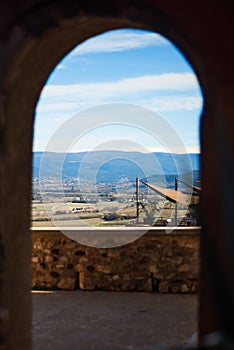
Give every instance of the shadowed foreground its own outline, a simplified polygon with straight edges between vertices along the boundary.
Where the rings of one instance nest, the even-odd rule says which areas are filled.
[[[97,292],[77,291],[71,292],[57,291],[55,292],[33,292],[33,350],[57,350],[61,349],[65,350],[92,350],[118,349],[152,350],[185,345],[197,330],[197,296],[193,295],[122,292]]]

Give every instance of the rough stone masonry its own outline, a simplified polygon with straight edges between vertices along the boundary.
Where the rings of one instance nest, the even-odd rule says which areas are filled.
[[[94,248],[75,242],[56,230],[32,230],[32,289],[53,289],[72,290],[76,289],[91,290],[126,291],[141,291],[165,293],[197,293],[199,289],[199,238],[200,230],[196,228],[183,230],[178,229],[168,234],[163,229],[157,230],[153,229],[140,238],[129,244],[114,248]]]

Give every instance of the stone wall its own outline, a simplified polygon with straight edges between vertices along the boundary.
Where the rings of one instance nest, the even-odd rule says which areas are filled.
[[[0,232],[2,244],[0,260],[2,271],[0,281],[1,321],[0,348],[10,350],[17,348],[31,350],[31,324],[30,261],[31,255],[28,229],[30,221],[31,175],[31,154],[35,105],[43,85],[54,67],[64,56],[71,49],[84,40],[109,29],[131,27],[153,30],[166,36],[183,52],[199,77],[205,100],[205,106],[200,128],[201,132],[202,178],[203,188],[201,200],[201,210],[203,219],[202,246],[201,289],[199,303],[199,329],[200,341],[203,336],[221,328],[231,337],[234,333],[234,316],[232,287],[233,273],[230,263],[233,242],[229,243],[233,232],[232,222],[229,218],[233,211],[233,199],[234,135],[233,111],[234,107],[233,91],[234,83],[233,56],[231,50],[234,33],[233,29],[234,1],[228,0],[213,2],[198,0],[196,2],[164,0],[147,1],[103,0],[100,4],[95,1],[62,0],[58,1],[32,0],[21,1],[15,0],[1,0],[0,5],[1,18],[0,25],[1,62],[0,73],[0,131],[1,135],[0,150],[1,165],[0,170]],[[228,316],[228,320],[219,320],[217,305],[223,310],[223,314]],[[218,285],[221,295],[217,304],[214,284]],[[215,281],[210,278],[212,267]],[[214,262],[207,267],[207,260]]]
[[[79,288],[86,290],[144,291],[154,291],[164,293],[198,293],[199,255],[199,229],[195,228],[177,229],[170,233],[166,233],[165,229],[157,228],[149,231],[143,236],[126,245],[113,248],[95,248],[80,244],[56,230],[36,229],[32,230],[32,289],[56,289],[73,290]]]

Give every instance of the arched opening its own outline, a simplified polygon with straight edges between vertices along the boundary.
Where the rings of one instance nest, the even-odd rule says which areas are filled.
[[[65,39],[63,36],[62,42],[64,39],[64,46],[61,46],[61,43],[56,43],[56,47],[58,51],[54,57],[48,57],[47,65],[44,65],[44,62],[39,59],[40,54],[42,54],[41,45],[43,46],[43,44],[48,48],[49,43],[53,43],[58,34],[61,40],[60,34],[60,30],[57,29],[56,28],[55,32],[58,30],[58,32],[54,33],[55,37],[49,35],[44,38],[39,40],[41,44],[38,42],[34,44],[35,51],[30,55],[28,60],[23,59],[25,53],[23,53],[21,58],[20,54],[15,65],[19,64],[23,72],[26,68],[29,70],[28,75],[25,79],[25,91],[22,92],[20,82],[19,85],[14,87],[14,91],[18,92],[15,96],[21,97],[23,101],[27,96],[27,102],[31,101],[31,105],[29,102],[27,105],[23,104],[18,98],[19,108],[20,106],[18,115],[19,119],[22,114],[27,115],[32,117],[34,108],[38,94],[40,90],[41,85],[46,77],[46,73],[48,73],[49,69],[60,56],[61,54],[61,47],[65,48]],[[30,172],[30,167],[25,158],[24,160],[26,165],[24,169],[21,173],[21,177],[25,179],[21,182],[25,185],[22,188],[22,197],[26,201],[25,195],[28,195],[29,183],[26,181]],[[30,149],[31,143],[30,139],[26,139],[24,144],[19,143],[23,150],[27,149],[27,153],[23,152],[23,154],[30,154]],[[30,134],[30,128],[33,125],[25,121],[24,129],[26,134]],[[24,213],[25,217],[29,219],[29,202],[28,206],[24,207]],[[21,229],[27,232],[27,220],[25,220]],[[31,75],[33,71],[34,81],[35,84],[32,89],[31,82]],[[39,67],[34,65],[34,57],[38,58],[37,62],[40,66]],[[17,159],[17,163],[20,168],[21,166],[20,161],[21,159]],[[19,222],[22,214],[19,210],[18,214]],[[22,129],[18,137],[19,140],[21,136]],[[29,286],[30,280],[28,277],[27,282]],[[73,38],[74,42],[77,42],[77,38]],[[14,225],[12,225],[12,229],[16,229]],[[28,321],[30,321],[30,315],[28,315]],[[23,70],[21,65],[25,65]],[[25,256],[29,258],[29,253]],[[33,123],[33,119],[31,119],[31,123]],[[14,103],[11,105],[15,107]],[[15,98],[12,96],[13,100]],[[26,246],[23,248],[26,249]],[[50,54],[51,52],[49,48]],[[69,33],[70,36],[70,30]]]
[[[214,272],[223,271],[224,284],[219,284],[219,289],[212,288],[209,273],[203,266],[202,280],[203,284],[199,323],[201,336],[215,330],[219,330],[220,322],[223,330],[231,335],[233,312],[227,312],[228,318],[223,316],[224,311],[230,311],[232,291],[228,286],[233,274],[226,268],[225,261],[229,259],[229,254],[226,258],[220,253],[227,251],[225,244],[231,230],[223,212],[225,208],[231,209],[230,202],[218,187],[221,178],[226,183],[230,183],[227,168],[223,161],[224,150],[229,150],[227,159],[231,161],[233,152],[222,139],[218,130],[227,136],[227,143],[231,143],[231,135],[233,127],[230,121],[232,101],[231,84],[223,84],[231,81],[228,64],[219,64],[223,59],[225,63],[230,63],[231,56],[227,47],[229,41],[222,38],[231,38],[230,27],[225,25],[232,16],[226,2],[224,6],[214,4],[215,16],[208,16],[211,8],[199,1],[192,9],[179,4],[177,8],[160,1],[156,5],[140,2],[136,5],[109,3],[103,8],[71,1],[69,3],[61,2],[45,6],[28,7],[29,11],[21,16],[17,10],[18,25],[16,26],[14,17],[6,31],[3,42],[4,54],[4,63],[1,101],[3,106],[1,124],[3,138],[1,151],[4,167],[1,167],[1,175],[5,184],[1,191],[1,227],[6,254],[4,258],[5,264],[2,297],[4,301],[3,318],[7,325],[3,341],[7,349],[14,349],[16,343],[24,349],[30,349],[31,302],[30,291],[31,280],[30,275],[30,238],[28,234],[30,219],[30,203],[31,155],[34,109],[41,89],[50,72],[62,57],[80,42],[94,35],[110,29],[126,27],[145,28],[165,35],[178,45],[190,60],[202,83],[206,99],[206,106],[202,126],[202,137],[203,165],[203,178],[208,186],[203,194],[202,209],[206,212],[204,236],[203,258],[215,248],[214,261],[217,265],[213,264]],[[221,25],[218,35],[221,51],[217,53],[217,46],[214,42],[213,31],[217,24],[217,18]],[[222,310],[216,310],[219,300]],[[221,140],[222,145],[216,144],[216,139]],[[218,169],[218,165],[224,165],[224,170]],[[208,206],[212,199],[212,211]],[[210,174],[212,168],[218,171]],[[211,149],[209,142],[216,146]],[[220,202],[222,210],[219,216]],[[217,221],[212,220],[216,215]],[[219,273],[216,277],[220,281]],[[19,200],[23,203],[20,207]],[[12,207],[17,209],[12,212]],[[13,288],[16,284],[19,288]]]
[[[138,178],[157,186],[174,189],[175,181],[179,177],[177,192],[181,189],[188,193],[189,187],[183,189],[185,178],[191,177],[191,185],[195,185],[200,176],[199,125],[202,103],[201,91],[194,72],[177,48],[163,37],[152,32],[127,28],[105,32],[85,41],[70,52],[57,66],[50,76],[41,94],[36,111],[34,135],[33,186],[33,225],[42,226],[42,220],[46,220],[48,226],[52,225],[77,226],[83,225],[98,226],[109,225],[101,219],[113,216],[111,225],[122,226],[150,222],[155,223],[159,218],[171,223],[172,212],[168,209],[161,212],[164,206],[173,207],[173,198],[167,197],[171,204],[166,203],[165,198],[151,190],[147,192],[142,184],[140,208],[137,219],[135,213],[135,180]],[[189,216],[186,204],[179,203],[176,223],[185,222]],[[121,216],[127,217],[132,212],[128,221],[121,221]],[[152,211],[151,219],[145,215]],[[80,215],[88,211],[90,215]]]
[[[128,29],[109,31],[86,41],[75,49],[60,63],[50,77],[42,93],[37,112],[36,123],[43,126],[35,128],[36,148],[46,153],[39,152],[35,156],[47,157],[41,165],[36,157],[36,167],[32,168],[35,175],[35,186],[39,182],[38,190],[34,190],[34,208],[37,215],[39,207],[48,205],[47,212],[53,215],[53,224],[69,238],[74,238],[66,231],[69,224],[74,222],[74,214],[78,214],[75,225],[80,227],[82,221],[92,226],[98,226],[93,219],[98,218],[102,224],[123,225],[123,220],[114,217],[115,212],[101,213],[105,220],[101,220],[99,207],[105,203],[119,208],[125,217],[132,206],[129,202],[132,196],[128,197],[126,183],[132,188],[138,175],[136,168],[131,169],[131,164],[126,165],[126,161],[138,165],[141,171],[149,177],[160,178],[161,183],[172,181],[174,186],[174,179],[191,171],[193,180],[196,169],[186,166],[186,156],[191,164],[195,144],[196,156],[195,166],[199,165],[199,146],[198,127],[202,103],[201,92],[194,73],[186,61],[175,47],[164,38],[152,32]],[[139,256],[139,261],[131,256],[131,248],[121,251],[113,250],[110,256],[108,249],[101,253],[105,261],[101,260],[95,249],[89,252],[83,247],[76,248],[75,255],[82,256],[79,260],[75,258],[68,262],[69,268],[65,278],[61,272],[62,260],[69,258],[62,251],[67,243],[63,240],[63,248],[56,242],[51,251],[51,256],[44,257],[43,266],[39,256],[44,251],[37,247],[44,244],[37,235],[38,245],[34,239],[37,254],[33,249],[33,288],[38,289],[56,288],[61,289],[72,289],[82,284],[83,290],[150,291],[159,291],[163,293],[192,293],[197,292],[196,272],[192,269],[186,282],[184,278],[186,255],[182,258],[179,266],[177,257],[171,257],[174,253],[161,249],[161,259],[175,260],[174,268],[179,270],[177,276],[171,276],[172,265],[165,271],[157,267],[158,262],[149,259],[143,246],[133,246],[132,253]],[[111,248],[130,243],[135,239],[122,243],[110,241],[115,233],[110,230],[107,245],[93,244],[99,248]],[[107,187],[118,187],[118,198],[122,201],[115,204],[111,199],[112,192]],[[170,218],[172,210],[164,202],[158,215],[162,217],[162,210],[169,213],[164,220]],[[86,231],[85,241],[80,240],[79,235],[75,240],[79,243],[94,246]],[[101,186],[100,202],[96,199],[92,185]],[[151,111],[163,113],[163,116],[152,117],[151,113],[146,111],[141,107],[150,107]],[[141,226],[147,231],[149,224],[146,214]],[[108,174],[104,168],[117,161],[117,170],[112,166]],[[93,174],[102,178],[101,182],[91,182]],[[43,137],[43,130],[51,133],[47,137],[47,147]],[[90,171],[90,165],[99,157],[101,160]],[[154,243],[149,239],[148,245],[156,253]],[[132,170],[132,178],[120,182]],[[62,162],[55,163],[62,152],[67,154],[62,156]],[[179,224],[179,213],[186,213],[183,208],[177,208]],[[79,283],[71,272],[74,269],[79,278]],[[54,131],[56,123],[60,124],[58,134]],[[167,159],[167,164],[159,161],[160,156]],[[59,170],[61,181],[54,176]],[[145,265],[145,272],[140,270],[139,265]],[[125,174],[115,171],[125,168]],[[76,191],[70,188],[67,191],[67,186],[77,187]],[[120,253],[123,264],[116,258]],[[162,238],[162,247],[168,245],[170,241],[164,243]],[[59,188],[64,193],[60,199]],[[68,135],[69,141],[62,142]],[[135,226],[141,222],[132,221]],[[197,245],[195,255],[197,259],[198,254]],[[38,226],[42,226],[42,221],[38,221]],[[195,130],[195,137],[190,133]],[[161,172],[156,173],[157,166]],[[172,282],[168,281],[170,273]],[[64,196],[67,203],[64,207]],[[92,118],[96,122],[92,126]],[[68,166],[64,165],[68,158]],[[62,224],[67,228],[64,232]],[[132,320],[132,328],[136,326]],[[131,260],[129,266],[126,260]],[[89,263],[82,263],[86,259]],[[40,265],[44,271],[40,272]],[[104,181],[103,176],[109,179]],[[74,118],[77,113],[81,115]],[[171,224],[169,230],[173,231]],[[56,259],[56,263],[50,263]],[[132,108],[134,113],[130,114]]]

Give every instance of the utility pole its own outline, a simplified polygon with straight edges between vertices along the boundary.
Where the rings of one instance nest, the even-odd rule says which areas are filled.
[[[177,200],[175,203],[175,226],[177,226],[177,220],[178,222],[177,217]],[[178,189],[178,180],[179,179],[175,178],[175,191],[179,190]]]
[[[137,176],[136,181],[136,214],[137,222],[139,225],[139,179]]]

